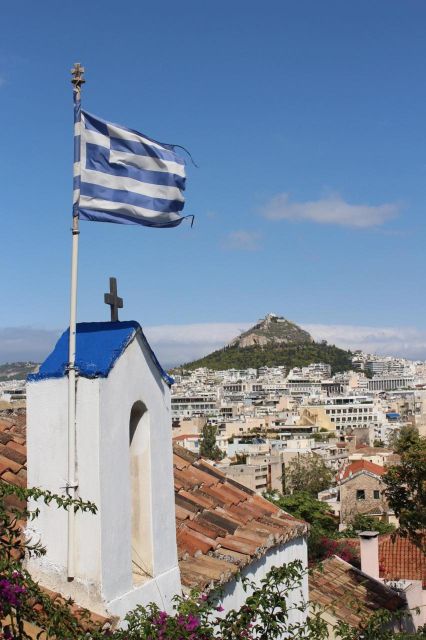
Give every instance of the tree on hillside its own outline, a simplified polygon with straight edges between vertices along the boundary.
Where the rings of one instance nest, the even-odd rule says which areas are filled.
[[[320,457],[315,454],[298,455],[285,466],[284,479],[285,494],[291,494],[295,492],[305,492],[316,498],[319,492],[329,487],[333,480],[333,474]]]
[[[217,427],[214,425],[206,424],[202,430],[202,436],[200,442],[200,456],[206,458],[210,460],[219,460],[223,458],[223,454],[220,449],[217,445],[216,441]]]
[[[399,520],[399,533],[404,536],[408,536],[414,543],[426,551],[426,438],[417,436],[412,433],[404,433],[397,444],[397,449],[401,456],[400,464],[390,467],[387,472],[382,478],[386,487],[384,492],[390,507],[395,513]]]

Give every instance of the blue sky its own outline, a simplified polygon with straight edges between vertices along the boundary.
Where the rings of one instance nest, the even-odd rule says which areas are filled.
[[[136,319],[153,331],[166,362],[193,352],[172,353],[164,346],[182,336],[199,335],[198,351],[210,349],[212,332],[217,331],[217,342],[273,310],[347,346],[367,346],[426,358],[426,297],[422,294],[425,268],[426,86],[424,79],[426,4],[421,0],[359,0],[352,2],[307,0],[184,2],[101,1],[64,3],[18,1],[2,3],[0,26],[0,102],[3,125],[0,152],[1,186],[1,267],[0,360],[42,356],[52,336],[68,324],[72,161],[72,98],[69,68],[78,60],[87,68],[82,102],[87,110],[163,141],[184,144],[200,167],[189,166],[185,211],[196,215],[196,225],[160,230],[87,222],[81,222],[78,318],[85,321],[109,318],[103,299],[109,275],[116,275],[125,303],[122,319]]]

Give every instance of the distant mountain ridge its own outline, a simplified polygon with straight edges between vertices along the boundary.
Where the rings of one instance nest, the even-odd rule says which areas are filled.
[[[10,380],[18,380],[25,379],[29,373],[33,372],[37,369],[39,365],[33,362],[15,362],[13,363],[8,363],[0,364],[0,382],[4,382]]]
[[[315,342],[311,335],[296,324],[281,316],[270,313],[248,330],[242,333],[223,348],[195,361],[182,365],[183,368],[190,369],[205,367],[215,370],[234,368],[238,369],[251,368],[258,368],[262,366],[284,366],[288,369],[305,366],[317,362],[322,362],[331,365],[332,373],[352,369],[352,356],[351,352],[326,343],[326,341]]]

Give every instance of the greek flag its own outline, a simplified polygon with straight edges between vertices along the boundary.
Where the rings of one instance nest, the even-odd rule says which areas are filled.
[[[153,227],[174,227],[181,223],[184,218],[180,213],[184,207],[185,171],[184,161],[175,151],[173,145],[161,144],[136,131],[104,121],[82,110],[78,100],[75,104],[74,203],[73,214],[85,220],[126,224],[137,224]]]

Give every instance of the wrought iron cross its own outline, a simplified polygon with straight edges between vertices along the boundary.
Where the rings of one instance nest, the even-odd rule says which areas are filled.
[[[110,285],[110,292],[104,294],[104,303],[110,306],[111,316],[111,322],[115,322],[119,321],[118,314],[118,309],[123,308],[123,299],[117,295],[117,282],[115,277],[110,277],[109,281]]]

